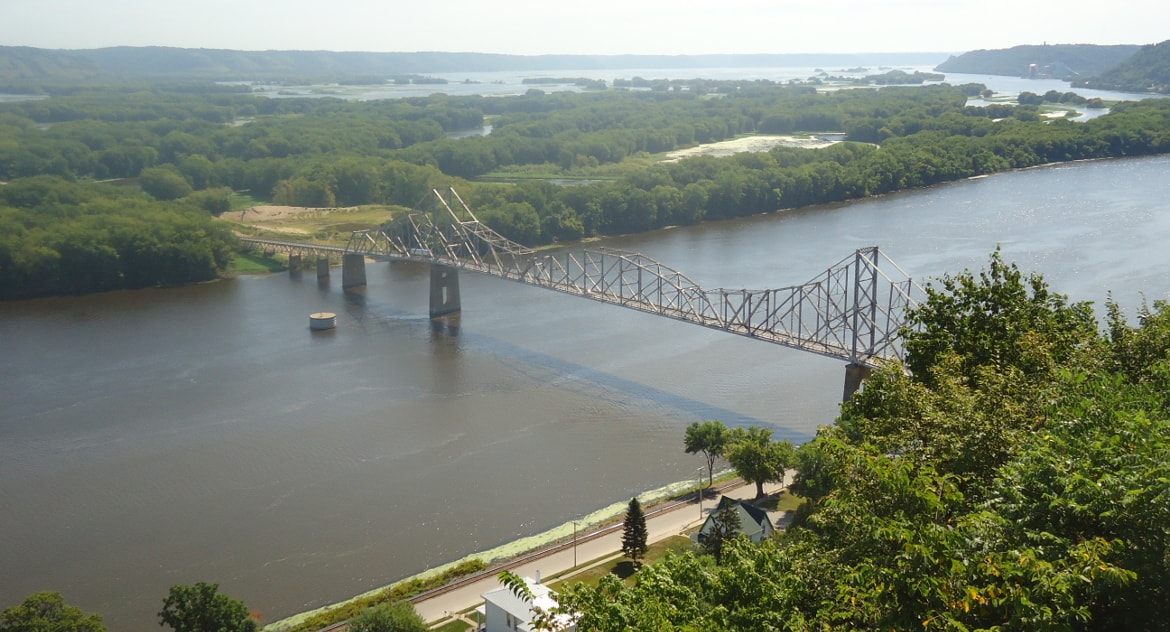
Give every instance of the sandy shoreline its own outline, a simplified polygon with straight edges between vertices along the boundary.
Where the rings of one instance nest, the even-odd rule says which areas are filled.
[[[702,155],[717,157],[725,157],[739,153],[752,152],[765,152],[777,147],[792,147],[810,149],[827,147],[841,141],[835,140],[829,140],[816,136],[768,135],[754,135],[682,149],[666,153],[666,158],[661,162],[676,162],[685,158]]]

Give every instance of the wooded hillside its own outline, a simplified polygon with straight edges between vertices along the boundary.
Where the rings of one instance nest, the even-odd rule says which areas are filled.
[[[937,63],[944,53],[804,54],[765,55],[550,55],[528,56],[475,53],[421,52],[248,51],[151,47],[122,47],[69,51],[0,46],[0,81],[101,76],[112,78],[194,78],[224,80],[302,80],[339,81],[357,77],[386,79],[411,74],[519,70],[569,70],[643,68],[761,67],[824,67],[828,69],[861,66],[921,66]]]
[[[1140,47],[1136,45],[1113,45],[1107,46],[1084,44],[1070,45],[1023,45],[1005,49],[971,51],[951,58],[936,67],[937,71],[943,72],[1024,77],[1034,76],[1067,79],[1096,75],[1116,66],[1136,53]]]
[[[1099,75],[1080,82],[1074,82],[1074,86],[1082,86],[1096,89],[1141,92],[1170,93],[1170,40],[1158,44],[1142,47],[1137,53],[1119,65],[1104,72]]]

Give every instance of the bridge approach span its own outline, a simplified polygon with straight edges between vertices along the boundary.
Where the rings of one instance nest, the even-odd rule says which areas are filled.
[[[858,249],[812,279],[798,285],[773,289],[705,289],[682,273],[639,253],[601,248],[542,254],[510,241],[480,223],[454,191],[449,192],[463,210],[458,213],[436,189],[435,194],[446,212],[413,213],[377,229],[353,232],[345,249],[321,250],[319,257],[341,250],[344,257],[361,257],[384,261],[413,261],[432,265],[431,315],[436,316],[460,310],[457,270],[466,270],[586,298],[847,361],[846,395],[850,395],[870,369],[904,356],[899,334],[908,324],[906,310],[914,305],[922,290],[876,246]],[[275,247],[276,242],[251,240],[254,244]],[[282,242],[286,252],[292,252],[292,242]]]

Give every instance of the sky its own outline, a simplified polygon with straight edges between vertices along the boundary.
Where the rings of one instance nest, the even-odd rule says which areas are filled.
[[[1150,44],[1170,39],[1170,3],[1157,0],[1047,0],[677,0],[0,0],[0,45],[60,49],[83,49],[116,46],[162,46],[248,50],[318,50],[390,52],[440,51],[518,54],[642,54],[948,52],[1002,48],[1023,44]]]

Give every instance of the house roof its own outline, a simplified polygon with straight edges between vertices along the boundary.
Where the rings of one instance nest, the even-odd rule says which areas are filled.
[[[555,594],[548,586],[525,576],[524,580],[533,596],[533,600],[529,602],[518,596],[509,588],[503,585],[482,595],[485,603],[490,603],[515,617],[521,621],[530,622],[534,614],[534,606],[546,612],[550,611],[558,605]],[[553,620],[559,629],[569,629],[574,619],[565,615],[559,615]]]
[[[709,515],[696,535],[707,532],[712,525],[715,513],[729,505],[735,508],[739,516],[741,525],[739,532],[751,537],[762,532],[765,537],[773,530],[769,517],[766,511],[745,502],[733,499],[727,496],[723,496],[715,511]]]
[[[770,524],[770,520],[766,511],[760,508],[741,500],[737,501],[726,496],[722,496],[720,503],[719,508],[725,507],[724,503],[734,503],[738,504],[741,511],[741,519],[744,512],[751,520],[751,521],[758,525]]]

